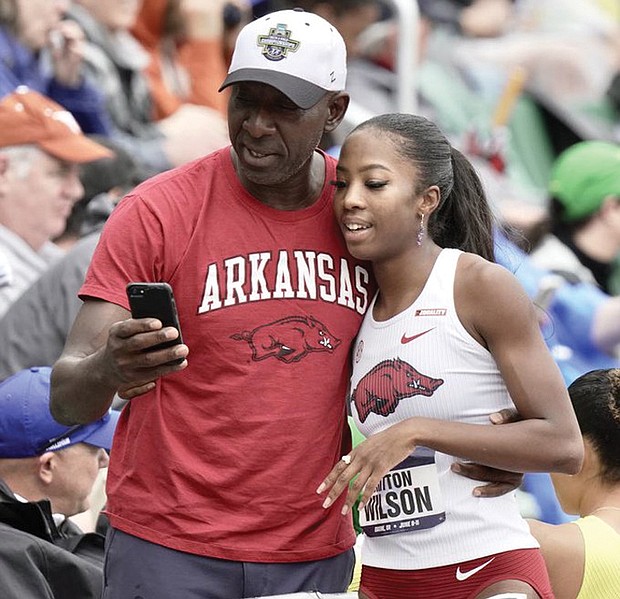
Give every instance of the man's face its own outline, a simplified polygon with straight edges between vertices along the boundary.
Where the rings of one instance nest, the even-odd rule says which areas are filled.
[[[243,182],[258,186],[284,186],[293,181],[302,168],[311,158],[322,136],[329,114],[327,95],[310,109],[302,109],[295,105],[288,97],[269,85],[252,82],[244,82],[233,86],[228,108],[228,124],[231,143],[238,157],[238,166],[239,174]]]
[[[79,178],[78,166],[61,161],[43,152],[35,150],[30,158],[30,168],[26,169],[20,164],[19,155],[6,153],[9,161],[4,173],[0,175],[0,202],[2,202],[3,224],[27,240],[35,250],[46,241],[54,238],[63,232],[69,215],[73,206],[82,196],[84,191]]]
[[[74,0],[77,4],[81,5],[92,14],[91,15],[105,27],[112,31],[121,31],[128,30],[134,25],[143,0]]]
[[[100,468],[108,467],[109,459],[107,452],[103,449],[95,447],[86,443],[78,443],[59,451],[55,452],[55,468],[53,478],[48,489],[53,512],[62,514],[68,517],[84,512],[90,507],[89,497]]]
[[[32,50],[37,52],[46,45],[50,32],[56,28],[62,16],[63,12],[67,10],[69,4],[69,0],[17,0],[18,14],[18,36],[22,43]]]

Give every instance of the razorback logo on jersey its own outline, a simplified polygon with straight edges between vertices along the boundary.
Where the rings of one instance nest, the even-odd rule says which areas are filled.
[[[351,397],[357,409],[360,421],[364,422],[370,413],[387,416],[395,411],[397,406],[402,399],[419,395],[430,397],[439,386],[443,384],[444,380],[430,377],[420,373],[408,363],[398,358],[385,360],[379,363],[360,380]]]
[[[246,341],[252,350],[252,359],[258,361],[273,357],[285,363],[296,362],[312,352],[332,352],[340,344],[340,340],[334,337],[324,324],[312,317],[290,316],[264,325],[259,326],[250,331],[245,331],[231,335],[232,339]]]

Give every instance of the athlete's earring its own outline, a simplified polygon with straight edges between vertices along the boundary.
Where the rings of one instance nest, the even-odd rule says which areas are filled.
[[[422,213],[420,219],[420,224],[419,229],[417,233],[417,238],[416,240],[417,246],[421,246],[424,234],[424,213]]]

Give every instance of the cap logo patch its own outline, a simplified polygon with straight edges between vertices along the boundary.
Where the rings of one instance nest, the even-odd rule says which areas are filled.
[[[291,31],[287,29],[285,24],[279,24],[274,28],[270,28],[268,35],[259,35],[257,45],[262,47],[262,53],[268,60],[275,61],[279,61],[287,57],[288,52],[296,52],[301,42],[290,39]]]

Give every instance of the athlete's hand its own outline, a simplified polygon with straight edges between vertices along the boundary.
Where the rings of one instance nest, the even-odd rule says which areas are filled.
[[[402,423],[398,423],[381,432],[371,436],[356,446],[346,458],[338,461],[316,491],[318,495],[330,491],[322,504],[324,508],[330,507],[347,487],[348,489],[345,504],[342,509],[342,515],[347,514],[359,497],[360,501],[359,510],[363,507],[369,499],[384,475],[410,455],[415,450],[415,446],[410,443],[411,436],[406,434]]]
[[[473,480],[481,481],[488,484],[475,487],[473,491],[474,495],[480,497],[497,497],[513,491],[521,486],[523,479],[523,474],[507,471],[470,462],[457,462],[452,465],[452,471]],[[519,413],[514,409],[505,409],[490,415],[491,422],[495,425],[505,424],[521,420]]]

